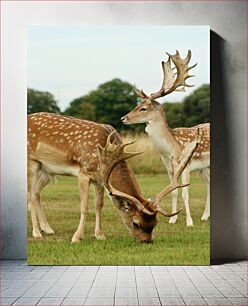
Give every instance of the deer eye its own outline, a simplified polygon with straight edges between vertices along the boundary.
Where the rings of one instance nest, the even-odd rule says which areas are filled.
[[[141,226],[137,223],[133,221],[132,225],[133,225],[134,228],[139,229],[140,227]]]
[[[142,112],[146,112],[147,110],[148,109],[144,107],[139,110]]]
[[[124,201],[124,207],[125,211],[129,211],[130,209],[130,203],[129,203],[126,201]]]

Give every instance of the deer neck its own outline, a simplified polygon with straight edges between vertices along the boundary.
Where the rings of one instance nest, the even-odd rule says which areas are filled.
[[[136,179],[132,170],[128,163],[125,161],[122,162],[116,166],[111,175],[110,181],[111,185],[117,189],[134,197],[142,202],[145,201],[143,197],[140,189]]]
[[[180,155],[181,147],[180,145],[173,134],[172,134],[171,130],[168,125],[162,106],[160,106],[160,108],[156,115],[153,119],[148,121],[146,127],[145,131],[149,136],[154,146],[160,153],[160,154],[165,156],[170,157],[174,156],[175,157]]]

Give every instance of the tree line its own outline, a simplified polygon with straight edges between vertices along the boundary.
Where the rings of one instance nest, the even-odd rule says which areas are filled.
[[[143,131],[143,125],[136,125],[124,126],[120,120],[121,117],[129,112],[137,105],[138,99],[133,93],[133,86],[130,84],[119,79],[115,79],[100,85],[96,89],[91,91],[87,94],[73,100],[69,105],[64,112],[61,111],[53,95],[48,92],[43,92],[32,89],[28,89],[27,96],[28,108],[27,110],[28,114],[42,111],[58,113],[84,119],[95,121],[101,123],[106,123],[110,124],[120,131]],[[198,88],[191,94],[184,98],[182,102],[165,102],[163,105],[168,123],[171,128],[178,127],[189,127],[201,123],[210,122],[210,88],[209,84],[204,84]]]

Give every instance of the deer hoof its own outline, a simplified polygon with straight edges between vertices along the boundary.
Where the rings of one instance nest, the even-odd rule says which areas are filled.
[[[172,216],[171,218],[170,216],[169,223],[172,224],[176,223],[177,219],[177,216]]]
[[[208,215],[203,215],[201,218],[202,221],[207,221],[209,217]]]
[[[193,226],[193,222],[192,219],[186,222],[187,223],[187,227],[192,227]]]
[[[73,235],[71,243],[79,243],[82,239],[82,237],[80,237],[74,234],[74,237]]]
[[[55,233],[51,227],[44,227],[43,229],[42,227],[42,231],[47,234],[54,234]]]
[[[95,238],[98,240],[106,240],[105,236],[103,232],[97,232],[99,233],[95,233]]]
[[[33,237],[36,238],[42,238],[42,236],[39,230],[35,230],[37,231],[33,231]]]

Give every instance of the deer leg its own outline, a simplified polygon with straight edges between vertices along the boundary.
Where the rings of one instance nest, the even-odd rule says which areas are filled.
[[[178,193],[178,189],[176,189],[171,192],[172,202],[172,213],[175,213],[177,210],[177,205]],[[161,159],[165,165],[167,170],[167,171],[170,181],[171,182],[173,178],[173,173],[169,170],[171,167],[170,160],[168,163],[168,160],[162,155],[161,154]],[[170,216],[169,223],[172,224],[176,223],[178,216],[176,215],[171,217]]]
[[[54,234],[54,232],[53,230],[48,223],[47,219],[46,218],[45,213],[42,207],[40,199],[40,193],[43,188],[50,182],[51,178],[45,171],[45,170],[41,168],[38,173],[37,180],[35,187],[36,194],[38,194],[36,206],[36,210],[37,214],[40,224],[41,230],[47,234]]]
[[[102,230],[102,220],[101,215],[104,202],[104,189],[103,187],[99,185],[95,185],[95,207],[96,215],[95,234],[95,238],[98,240],[105,240],[105,238],[104,234]]]
[[[175,213],[177,210],[177,205],[178,193],[178,189],[176,189],[171,192],[172,200],[172,213]],[[170,216],[169,223],[172,224],[176,223],[177,219],[178,216],[176,215],[171,217]]]
[[[41,238],[42,236],[40,232],[38,223],[37,214],[37,204],[39,201],[39,193],[36,192],[36,185],[37,185],[40,163],[35,161],[28,161],[28,207],[30,208],[31,214],[32,225],[33,231],[32,229],[32,234],[34,238]]]
[[[201,220],[206,221],[210,216],[210,169],[207,168],[202,170],[202,175],[204,179],[207,183],[207,197],[204,212],[201,218]]]
[[[188,186],[182,188],[182,197],[184,202],[186,215],[186,225],[189,226],[193,226],[193,221],[190,213],[189,202]],[[189,184],[190,180],[190,172],[187,168],[183,171],[182,176],[182,184]]]
[[[36,203],[35,207],[38,218],[40,225],[41,231],[47,234],[54,234],[54,232],[53,230],[48,223],[47,219],[46,218],[45,213],[41,205],[40,196],[40,194],[38,193],[36,193]],[[46,183],[42,189],[47,185]]]
[[[42,169],[42,165],[38,162],[33,161],[29,161],[28,170],[28,176],[29,194],[28,199],[29,197],[29,206],[31,210],[31,215],[33,226],[33,236],[37,238],[41,237],[38,227],[37,216],[40,223],[41,230],[48,234],[53,234],[54,232],[48,223],[43,209],[41,205],[40,197],[40,193],[43,188],[50,182],[50,176]]]
[[[172,213],[175,213],[177,210],[177,205],[178,193],[178,189],[176,189],[171,192],[172,200]],[[169,222],[171,224],[172,224],[176,223],[177,219],[177,215],[170,217]],[[168,175],[170,180],[171,181],[173,177],[173,174],[172,173],[168,171]]]
[[[77,229],[72,238],[72,243],[77,242],[78,242],[83,239],[85,225],[86,217],[88,213],[88,195],[90,179],[86,176],[82,174],[80,174],[79,177],[79,189],[80,193],[81,209],[81,215],[79,224]]]
[[[35,193],[31,192],[29,192],[28,197],[29,205],[31,214],[32,226],[32,234],[34,238],[42,238],[42,236],[39,229],[37,217],[35,206],[36,206],[37,200]]]
[[[41,238],[42,236],[39,229],[36,210],[37,199],[37,195],[35,192],[35,182],[36,184],[39,168],[39,163],[34,161],[29,161],[28,164],[28,208],[29,206],[31,212],[32,228],[32,234],[34,238]]]

